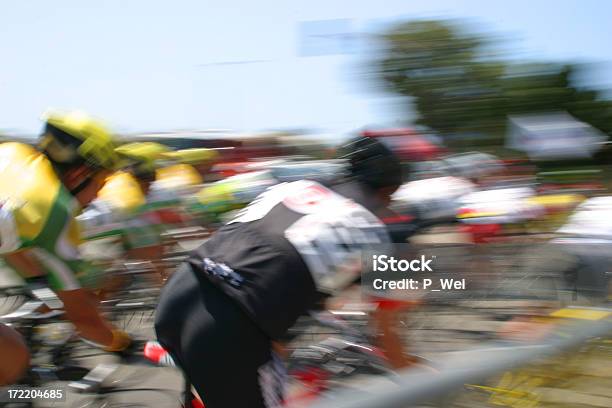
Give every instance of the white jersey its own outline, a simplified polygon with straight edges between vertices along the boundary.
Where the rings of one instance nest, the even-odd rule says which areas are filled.
[[[414,208],[418,209],[421,217],[427,219],[434,219],[451,217],[455,216],[460,205],[459,198],[472,192],[476,189],[474,184],[465,179],[454,177],[439,177],[435,178],[414,181],[403,184],[392,196],[392,208],[401,213],[406,209],[410,208]]]
[[[461,206],[459,213],[463,222],[468,223],[492,223],[505,224],[522,222],[537,218],[543,214],[544,210],[541,205],[529,201],[529,198],[535,197],[535,190],[525,187],[518,188],[509,188],[486,190],[474,192],[460,198]]]
[[[612,196],[598,197],[589,199],[581,204],[563,227],[558,230],[559,233],[576,237],[589,238],[596,240],[603,240],[612,242]]]

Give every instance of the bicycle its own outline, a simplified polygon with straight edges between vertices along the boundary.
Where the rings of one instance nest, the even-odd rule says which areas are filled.
[[[83,377],[89,370],[76,362],[72,357],[72,353],[74,346],[75,334],[73,330],[67,327],[63,319],[64,312],[57,307],[61,307],[61,301],[48,289],[42,285],[30,283],[29,287],[13,288],[11,293],[17,293],[26,300],[17,309],[0,317],[0,321],[8,326],[13,328],[22,335],[31,352],[31,359],[32,363],[26,375],[21,381],[19,385],[35,386],[39,387],[52,382],[73,380]],[[33,406],[31,402],[26,402],[23,406]]]

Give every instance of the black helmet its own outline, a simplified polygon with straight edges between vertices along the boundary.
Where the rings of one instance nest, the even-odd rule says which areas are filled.
[[[376,190],[383,188],[398,188],[401,184],[403,179],[402,166],[399,159],[394,152],[381,142],[374,138],[363,136],[359,136],[348,141],[338,148],[338,153],[337,157],[348,161],[349,165],[348,170],[350,177]]]

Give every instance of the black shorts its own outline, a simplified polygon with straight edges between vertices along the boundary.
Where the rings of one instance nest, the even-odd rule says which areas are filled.
[[[271,341],[240,308],[235,302],[210,282],[208,278],[193,270],[189,264],[184,263],[169,281],[162,292],[156,313],[155,328],[159,343],[169,351],[188,379],[196,389],[207,408],[243,408],[275,407],[281,405],[284,381],[284,366],[271,350]]]

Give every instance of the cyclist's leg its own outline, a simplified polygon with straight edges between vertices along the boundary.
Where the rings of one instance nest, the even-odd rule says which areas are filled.
[[[74,324],[80,334],[85,338],[105,346],[110,346],[113,342],[113,329],[109,322],[101,316],[97,306],[97,299],[95,295],[87,289],[81,288],[63,291],[59,289],[56,293],[63,303],[67,318]]]
[[[129,259],[144,260],[150,261],[156,272],[152,283],[156,285],[161,285],[166,275],[165,269],[161,260],[164,254],[164,249],[160,234],[161,227],[143,219],[136,219],[128,222],[123,236],[125,253]]]
[[[271,352],[271,342],[234,302],[204,278],[198,275],[185,263],[170,279],[161,296],[156,317],[156,330],[159,342],[173,354],[202,399],[207,408],[261,408],[281,405],[284,380],[282,362]]]
[[[399,320],[402,312],[416,307],[421,303],[418,301],[403,301],[378,298],[373,298],[372,301],[377,304],[376,310],[372,313],[371,322],[374,326],[375,333],[377,333],[377,344],[382,349],[393,368],[400,369],[415,365],[417,362],[411,354],[406,353],[404,342],[400,333],[400,327]]]
[[[4,325],[0,324],[0,386],[14,383],[23,376],[29,365],[30,356],[26,345],[20,335],[14,330]]]

